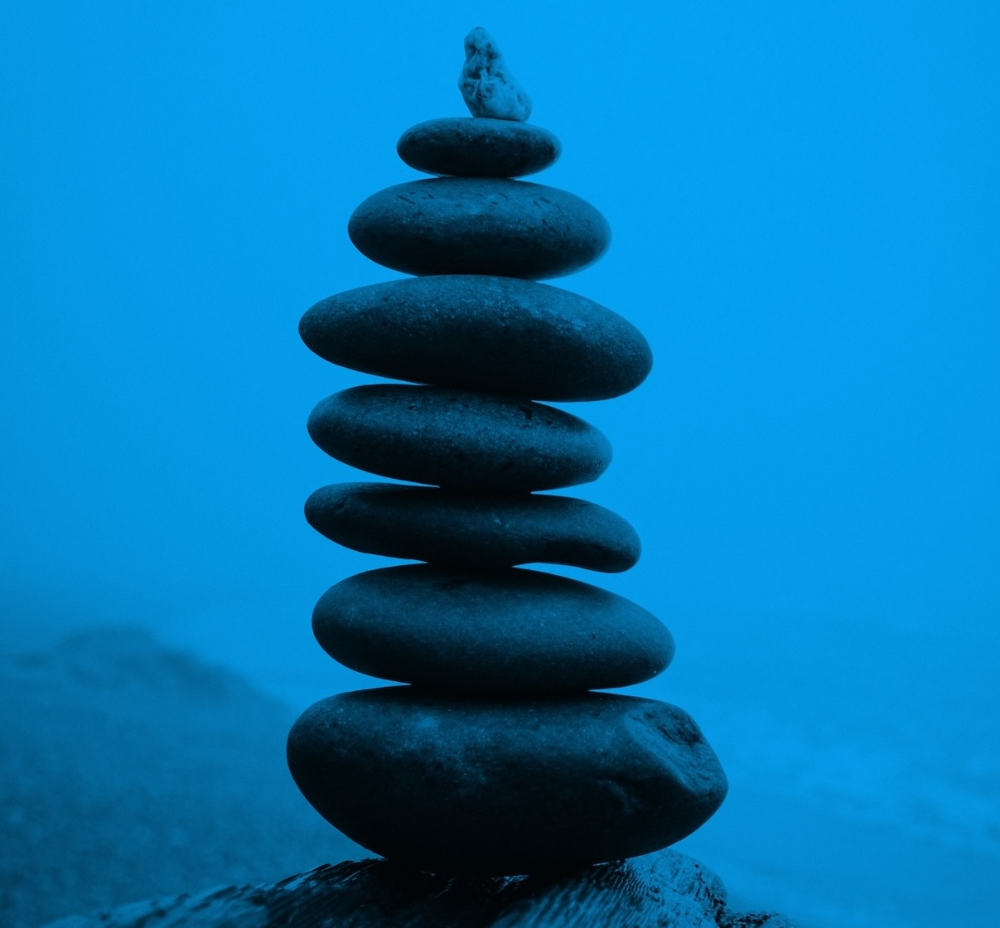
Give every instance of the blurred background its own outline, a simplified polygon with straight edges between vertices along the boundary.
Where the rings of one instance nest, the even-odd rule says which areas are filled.
[[[304,421],[319,398],[370,378],[326,365],[297,340],[298,316],[327,294],[399,276],[360,257],[345,235],[355,205],[380,188],[417,177],[394,153],[401,131],[428,118],[466,113],[456,86],[467,30],[486,26],[536,103],[532,119],[561,137],[563,158],[535,180],[578,193],[605,213],[615,237],[596,266],[557,283],[617,310],[647,335],[655,370],[639,390],[614,402],[571,405],[610,437],[616,457],[606,476],[576,493],[625,515],[643,537],[643,560],[622,577],[560,571],[620,592],[662,617],[679,644],[673,667],[637,692],[679,703],[697,718],[730,774],[731,797],[710,824],[679,846],[719,872],[740,907],[780,909],[816,928],[995,925],[992,881],[1000,866],[1000,630],[1000,376],[1000,100],[996,64],[1000,7],[984,2],[651,3],[490,2],[90,3],[9,0],[0,7],[0,300],[0,455],[4,491],[0,500],[0,762],[0,898],[22,923],[240,878],[263,881],[360,852],[313,816],[282,767],[285,724],[315,699],[372,682],[332,663],[311,639],[312,604],[331,583],[384,561],[337,548],[305,525],[301,504],[315,487],[358,477],[310,444]],[[109,756],[125,792],[142,782],[133,810],[161,810],[118,883],[101,890],[97,871],[134,836],[136,814],[109,786]],[[195,851],[251,819],[288,832],[240,839],[246,859],[208,874]],[[171,845],[157,832],[179,817],[191,823]],[[156,728],[159,748],[129,748]],[[282,846],[289,853],[274,860],[252,848]]]

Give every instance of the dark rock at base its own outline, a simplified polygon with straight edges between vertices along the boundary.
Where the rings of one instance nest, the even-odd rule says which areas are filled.
[[[513,398],[432,387],[393,385],[366,385],[342,391],[320,402],[309,417],[308,430],[315,443],[330,455],[354,467],[391,478],[454,488],[508,492],[553,489],[596,480],[611,461],[611,446],[601,432],[579,418],[552,407]]]
[[[416,871],[382,860],[349,861],[333,866],[323,866],[269,885],[215,888],[203,893],[131,904],[97,914],[66,919],[50,928],[249,928],[484,928],[717,928],[795,928],[792,923],[776,915],[740,915],[727,908],[727,892],[721,880],[703,864],[671,849],[627,861],[586,867],[564,877],[536,876],[513,879],[462,877]]]
[[[717,923],[719,928],[800,928],[799,923],[792,921],[779,913],[771,912],[739,913],[727,911],[721,914]]]
[[[453,117],[426,121],[406,130],[397,144],[397,152],[404,162],[415,169],[431,174],[473,177],[511,178],[531,174],[550,166],[559,156],[562,149],[557,138],[547,130],[521,122],[490,118]]]
[[[299,330],[305,345],[330,362],[377,376],[548,400],[596,400],[614,397],[632,390],[644,380],[652,365],[652,353],[643,335],[621,316],[580,295],[544,284],[512,278],[469,275],[444,275],[393,281],[343,292],[317,303],[301,319]]]
[[[637,563],[641,545],[635,530],[623,518],[596,504],[568,497],[540,495],[489,495],[380,483],[350,483],[326,486],[311,494],[304,509],[310,525],[340,545],[368,553],[467,568],[499,568],[528,563],[556,563],[606,572],[622,572]]]
[[[520,569],[491,572],[454,570],[424,565],[407,565],[374,570],[347,578],[329,589],[314,607],[313,630],[320,645],[334,659],[356,671],[384,679],[415,684],[440,692],[521,695],[554,694],[629,686],[657,676],[669,663],[674,653],[674,641],[665,626],[649,612],[629,600],[594,586],[556,575]]]
[[[357,843],[397,862],[430,871],[487,875],[560,872],[588,864],[645,854],[674,843],[700,827],[720,806],[728,786],[719,762],[692,719],[678,707],[645,699],[594,693],[549,700],[490,701],[432,696],[412,686],[349,692],[319,702],[302,715],[289,734],[288,759],[292,775],[305,797],[328,821]]]
[[[390,187],[369,197],[356,209],[347,226],[351,240],[362,253],[374,261],[395,270],[416,275],[455,274],[495,275],[531,279],[557,277],[577,270],[600,258],[610,243],[610,229],[604,217],[586,201],[566,191],[527,182],[502,179],[448,177],[416,181]]]

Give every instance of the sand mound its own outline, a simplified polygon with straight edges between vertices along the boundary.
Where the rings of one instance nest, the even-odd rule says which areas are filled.
[[[144,632],[117,629],[74,635],[46,653],[0,658],[0,913],[9,928],[31,928],[57,917],[156,896],[195,891],[219,884],[263,882],[359,854],[360,850],[319,819],[297,792],[284,764],[284,741],[293,713],[228,672],[164,648]]]

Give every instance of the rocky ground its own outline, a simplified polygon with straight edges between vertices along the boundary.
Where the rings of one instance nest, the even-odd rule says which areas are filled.
[[[666,928],[799,928],[779,913],[736,913],[728,906],[727,893],[719,878],[700,863],[669,848],[636,858],[589,867],[580,872],[561,876],[462,878],[419,872],[377,859],[318,868],[268,886],[238,887],[128,905],[89,916],[72,916],[52,924],[54,928],[253,928],[489,928]]]
[[[284,739],[296,713],[229,672],[164,647],[143,632],[91,631],[31,655],[0,656],[0,923],[8,928],[35,928],[59,917],[229,884],[269,884],[324,863],[369,856],[322,822],[297,793],[284,765]],[[721,875],[735,910],[777,909],[812,928],[993,928],[997,923],[992,889],[1000,862],[996,809],[995,687],[969,670],[959,693],[952,673],[934,690],[931,669],[924,687],[941,716],[919,717],[889,699],[891,666],[881,672],[879,694],[860,692],[862,662],[855,656],[853,686],[835,690],[829,680],[793,686],[797,693],[815,692],[821,704],[788,703],[766,692],[766,679],[746,680],[746,698],[734,704],[731,692],[686,703],[723,759],[731,784],[730,796],[714,819],[679,846]],[[967,659],[940,651],[940,662]],[[666,689],[648,696],[677,698]],[[851,714],[860,705],[881,707]]]

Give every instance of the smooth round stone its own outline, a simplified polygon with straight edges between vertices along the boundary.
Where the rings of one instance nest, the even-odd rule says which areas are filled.
[[[560,156],[561,146],[557,138],[549,131],[526,123],[500,119],[459,117],[437,119],[421,123],[407,130],[397,144],[397,151],[401,159],[411,167],[429,174],[475,177],[510,178],[531,174],[550,166]]]
[[[594,586],[560,576],[528,570],[464,571],[425,565],[409,565],[379,569],[349,577],[326,591],[313,612],[313,631],[321,647],[337,661],[353,670],[383,679],[415,684],[434,690],[461,693],[528,695],[567,693],[629,686],[653,678],[667,667],[674,653],[674,641],[665,626],[649,612],[624,598]]]
[[[344,546],[367,553],[474,569],[494,569],[535,562],[561,564],[606,572],[621,572],[634,566],[640,555],[640,540],[629,522],[604,507],[575,498],[543,495],[482,495],[432,488],[379,483],[347,483],[323,487],[312,494],[305,504],[305,515],[310,524],[328,538]]]
[[[612,311],[580,295],[545,284],[506,277],[467,275],[445,275],[392,281],[343,292],[317,303],[303,316],[298,330],[308,348],[332,363],[378,376],[556,401],[607,399],[631,391],[645,379],[653,363],[649,345],[638,329]]]
[[[313,410],[308,422],[309,435],[324,452],[354,467],[386,477],[459,489],[511,492],[553,489],[596,480],[611,461],[611,446],[602,433],[584,421],[561,410],[526,400],[433,387],[394,385],[367,385],[344,390],[324,400]]]
[[[474,700],[433,696],[415,687],[393,687],[341,694],[311,706],[295,724],[288,739],[288,761],[293,778],[308,801],[333,825],[368,850],[422,870],[490,875],[509,875],[559,870],[650,853],[682,839],[702,825],[720,806],[728,788],[721,766],[693,720],[678,707],[646,699],[595,693],[549,700]]]
[[[495,275],[531,279],[557,277],[577,270],[599,259],[610,243],[610,229],[604,217],[590,204],[568,192],[527,182],[502,179],[448,177],[415,181],[387,188],[366,199],[354,212],[347,227],[352,242],[367,257],[394,270],[417,275],[452,274]]]

